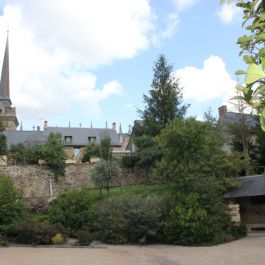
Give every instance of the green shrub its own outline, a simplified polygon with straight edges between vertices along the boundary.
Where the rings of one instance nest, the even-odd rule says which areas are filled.
[[[0,246],[8,246],[8,243],[5,237],[5,236],[0,233]]]
[[[121,166],[124,168],[133,168],[137,165],[135,164],[141,159],[137,156],[123,156],[121,160]]]
[[[29,244],[39,245],[40,244],[50,244],[53,236],[54,236],[58,233],[64,234],[64,228],[62,224],[50,224],[46,222],[41,223],[28,220],[26,220],[16,225],[10,234],[11,240],[18,243]]]
[[[91,244],[95,237],[95,235],[89,231],[84,230],[80,230],[76,232],[76,237],[77,235],[78,241],[80,246],[87,246]]]
[[[49,210],[49,219],[51,223],[56,223],[61,222],[67,230],[71,233],[78,230],[90,230],[93,228],[93,224],[95,220],[95,212],[92,198],[87,191],[81,190],[83,191],[72,191],[63,193],[58,196],[57,199],[52,202],[52,206]]]
[[[179,200],[173,208],[172,208],[165,224],[165,234],[168,241],[170,243],[185,245],[196,245],[205,244],[220,243],[229,240],[229,235],[234,236],[227,230],[231,229],[232,224],[231,223],[228,216],[222,211],[220,206],[217,207],[214,203],[209,209],[209,202],[205,206],[204,197],[197,193],[186,193],[179,196]],[[214,210],[214,208],[219,208],[219,210]]]
[[[25,209],[24,206],[21,201],[21,194],[20,190],[15,187],[10,177],[4,175],[0,175],[0,232],[5,233],[7,233],[15,224],[21,220],[25,213]]]
[[[62,234],[60,233],[58,233],[54,235],[51,240],[54,245],[59,245],[63,244],[65,240]]]
[[[137,243],[156,242],[161,240],[163,222],[166,205],[163,199],[152,197],[144,198],[137,196],[131,196],[129,197],[122,197],[114,199],[111,199],[102,204],[98,211],[97,230],[99,237],[99,239],[105,242],[118,244],[121,243]]]
[[[34,213],[30,213],[29,215],[28,213],[27,219],[32,221],[41,223],[42,222],[49,222],[49,216],[45,214]]]

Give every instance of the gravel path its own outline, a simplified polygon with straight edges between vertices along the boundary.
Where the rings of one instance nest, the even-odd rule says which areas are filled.
[[[229,243],[211,247],[187,247],[162,245],[142,246],[122,246],[102,245],[92,248],[44,248],[18,247],[0,248],[0,265],[265,265],[265,237],[250,238],[250,237]]]

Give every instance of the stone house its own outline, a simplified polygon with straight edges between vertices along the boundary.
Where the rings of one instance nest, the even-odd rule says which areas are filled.
[[[220,129],[221,133],[221,137],[222,137],[224,141],[223,150],[228,153],[232,152],[231,151],[232,145],[236,142],[243,147],[244,145],[255,144],[255,131],[257,124],[257,116],[250,114],[240,113],[228,111],[226,104],[218,108],[219,115],[217,125]]]

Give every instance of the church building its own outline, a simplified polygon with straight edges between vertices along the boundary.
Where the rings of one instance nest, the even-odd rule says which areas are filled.
[[[16,129],[19,124],[16,115],[16,108],[12,107],[12,103],[10,97],[10,90],[9,69],[9,47],[8,36],[7,38],[4,57],[3,62],[1,78],[0,85],[0,119],[3,123],[6,131],[16,131]]]

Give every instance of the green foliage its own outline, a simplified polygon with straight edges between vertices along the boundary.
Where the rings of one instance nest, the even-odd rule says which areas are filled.
[[[95,218],[94,207],[92,199],[88,192],[84,191],[71,191],[60,194],[52,203],[52,207],[49,210],[49,218],[50,222],[55,223],[59,222],[63,224],[65,228],[69,230],[69,232],[80,230],[89,230],[93,229],[93,225]]]
[[[91,145],[86,146],[82,159],[83,164],[85,162],[90,162],[91,157],[94,156],[99,156],[100,154],[100,150],[99,146],[94,144],[89,144]]]
[[[173,66],[168,63],[164,55],[160,55],[155,62],[153,70],[154,74],[153,80],[151,86],[151,88],[149,92],[149,96],[144,95],[144,101],[146,105],[145,110],[139,112],[142,117],[149,135],[155,135],[176,117],[183,117],[186,111],[187,106],[181,104],[183,100],[182,90],[179,86],[178,80],[173,76]]]
[[[2,133],[5,129],[5,125],[4,125],[3,121],[0,120],[0,155],[5,155],[7,151],[6,136]]]
[[[139,243],[156,242],[161,240],[163,223],[167,205],[163,200],[155,197],[150,197],[144,198],[137,196],[127,196],[114,199],[110,199],[101,205],[98,212],[97,228],[99,239],[104,242],[117,244],[126,243]]]
[[[50,224],[47,222],[43,222],[41,223],[28,220],[26,220],[16,225],[12,231],[9,236],[10,236],[11,240],[18,243],[29,244],[37,245],[42,244],[47,245],[45,244],[50,244],[52,241],[53,236],[54,236],[59,233],[62,234],[64,233],[64,227],[60,224]]]
[[[18,222],[19,222],[24,215],[25,211],[24,206],[21,201],[21,194],[20,190],[15,187],[10,177],[4,175],[0,175],[0,232],[6,233],[7,232]]]
[[[78,239],[79,245],[82,246],[89,246],[95,238],[95,235],[89,231],[84,230],[80,230],[78,231],[77,231],[76,235]]]
[[[176,119],[173,123],[163,130],[156,140],[163,152],[163,156],[161,160],[157,165],[157,167],[153,174],[159,178],[161,178],[169,182],[173,181],[182,187],[185,183],[185,179],[191,177],[196,177],[215,174],[218,174],[218,160],[221,154],[221,141],[213,128],[207,123],[198,121],[193,118],[190,118],[186,120]]]
[[[44,159],[48,166],[53,170],[56,181],[60,175],[64,175],[65,166],[65,162],[66,158],[64,150],[64,145],[62,141],[61,140],[61,135],[57,133],[51,133],[48,138],[48,141],[44,144],[42,145],[41,156],[42,154],[42,159]]]
[[[24,146],[26,145],[20,144],[11,144],[8,151],[8,159],[9,163],[22,164],[37,164],[41,156],[39,151],[40,147],[41,146],[29,147]]]
[[[0,233],[0,246],[8,246],[8,243],[4,235]]]
[[[154,138],[155,136],[159,135],[160,131],[173,121],[176,117],[183,118],[186,112],[187,106],[183,104],[183,98],[182,89],[179,85],[179,83],[173,73],[173,66],[168,63],[164,55],[160,55],[155,62],[153,69],[154,74],[149,95],[144,95],[144,101],[146,105],[144,110],[138,110],[144,123],[138,124],[136,122],[134,130],[135,136],[134,141],[138,149],[139,160],[136,165],[137,167],[142,169],[143,173],[147,176],[150,172],[150,169],[160,160],[162,153],[157,144]]]
[[[111,160],[112,158],[111,140],[109,137],[105,137],[101,139],[100,148],[100,155],[101,159],[107,160]]]
[[[5,130],[5,123],[4,125],[3,121],[0,120],[0,132],[6,131]]]
[[[123,156],[121,160],[121,166],[124,168],[134,168],[139,160],[139,156],[133,155],[131,156]]]
[[[220,233],[228,226],[229,222],[229,218],[225,215],[223,211],[216,211],[214,212],[211,208],[209,202],[204,206],[204,198],[199,194],[195,192],[185,194],[180,194],[177,199],[178,200],[174,208],[171,210],[165,226],[165,232],[168,241],[175,244],[188,245],[200,244],[213,243],[216,235]],[[216,204],[211,204],[211,206],[216,207]],[[220,208],[219,204],[217,208]]]
[[[104,159],[101,160],[95,164],[91,170],[91,179],[94,183],[96,187],[100,189],[100,195],[103,188],[106,188],[109,193],[110,183],[114,178],[115,178],[119,177],[120,173],[120,168],[118,163],[114,160],[103,160]]]
[[[6,136],[2,133],[0,133],[0,155],[4,155],[8,152],[7,151]]]
[[[160,160],[162,155],[162,151],[156,141],[154,137],[147,135],[143,135],[140,137],[136,137],[135,139],[135,143],[139,149],[138,153],[139,159],[136,164],[136,167],[141,169],[148,170],[148,171],[155,165],[156,161]]]
[[[265,85],[265,72],[264,74],[265,66],[265,49],[264,45],[265,41],[265,35],[264,31],[265,25],[265,5],[264,1],[260,1],[254,0],[250,1],[244,0],[238,0],[236,5],[241,8],[244,14],[243,19],[242,25],[248,33],[238,38],[237,44],[240,46],[241,50],[240,55],[243,55],[243,59],[248,66],[248,70],[246,71],[239,70],[235,73],[245,75],[245,86],[237,86],[238,91],[243,95],[239,97],[244,100],[247,104],[251,106],[256,110],[260,117],[261,128],[265,131]]]

